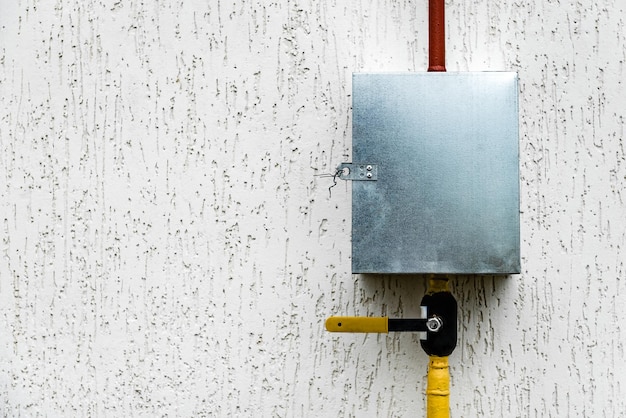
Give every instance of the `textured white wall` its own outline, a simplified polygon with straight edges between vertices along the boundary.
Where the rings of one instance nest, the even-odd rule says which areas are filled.
[[[341,182],[329,197],[330,179],[317,177],[350,157],[350,75],[357,71],[424,71],[427,64],[426,0],[223,1],[3,0],[0,13],[0,416],[300,416],[323,417],[423,416],[427,359],[414,335],[330,335],[323,330],[323,321],[330,314],[416,316],[425,287],[423,278],[350,276],[350,186]],[[614,417],[626,412],[626,156],[623,143],[626,88],[624,80],[626,6],[621,1],[480,1],[448,1],[448,70],[514,70],[519,72],[523,274],[504,278],[461,277],[453,283],[460,307],[459,347],[451,357],[453,417]]]

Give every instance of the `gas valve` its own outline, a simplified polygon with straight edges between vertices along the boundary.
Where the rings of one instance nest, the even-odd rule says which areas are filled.
[[[329,317],[325,324],[327,331],[332,332],[359,333],[420,332],[421,347],[428,355],[442,357],[450,355],[456,347],[457,333],[457,303],[453,295],[447,290],[435,288],[424,295],[421,302],[421,318],[358,317],[338,316]]]

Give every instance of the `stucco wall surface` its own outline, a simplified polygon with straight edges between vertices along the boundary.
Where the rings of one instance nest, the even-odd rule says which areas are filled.
[[[4,0],[0,2],[0,415],[9,417],[108,416],[423,417],[427,360],[415,335],[335,335],[324,332],[323,321],[329,314],[416,316],[425,287],[424,278],[350,275],[350,185],[341,181],[329,194],[334,166],[351,158],[351,74],[360,71],[425,71],[427,64],[427,2],[397,0],[244,1]],[[624,80],[626,6],[620,1],[447,1],[447,70],[511,70],[519,72],[522,274],[506,277],[457,277],[452,286],[460,307],[458,348],[451,356],[452,417],[618,417],[626,413],[626,157],[623,142],[626,107]]]

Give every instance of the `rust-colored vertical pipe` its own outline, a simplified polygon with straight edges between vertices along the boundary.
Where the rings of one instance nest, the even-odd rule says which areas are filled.
[[[429,0],[429,63],[428,72],[446,72],[445,63],[445,0]]]

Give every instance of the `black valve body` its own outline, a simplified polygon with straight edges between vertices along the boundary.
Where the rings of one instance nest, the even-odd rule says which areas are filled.
[[[439,316],[443,322],[442,328],[437,333],[428,333],[427,339],[421,341],[421,346],[428,355],[443,357],[448,356],[454,351],[457,341],[457,302],[453,295],[447,291],[440,292],[428,293],[422,298],[421,305],[427,307],[428,317]]]

